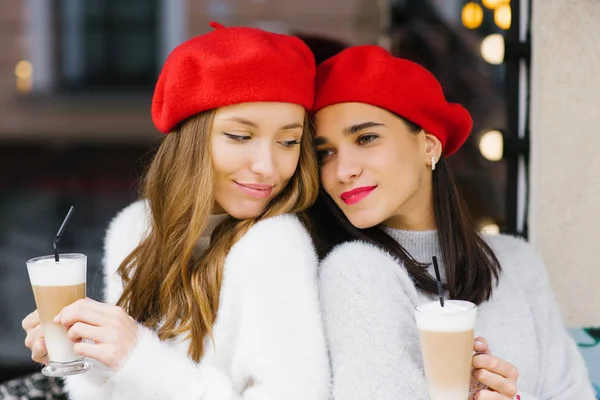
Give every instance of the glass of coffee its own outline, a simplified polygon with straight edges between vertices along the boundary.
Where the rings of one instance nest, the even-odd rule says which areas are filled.
[[[423,362],[431,400],[467,400],[469,396],[472,365],[474,332],[477,310],[477,306],[471,302],[454,300],[445,300],[443,308],[438,300],[417,306],[415,310],[417,327],[419,332]]]
[[[62,309],[80,299],[86,298],[86,277],[87,257],[83,254],[60,254],[60,261],[55,261],[55,255],[39,257],[27,261],[27,268],[35,299],[48,352],[49,365],[42,369],[42,373],[47,376],[64,376],[76,374],[86,371],[92,366],[84,357],[76,353],[73,347],[74,343],[69,340],[66,329],[60,324],[53,323],[53,319],[59,314]]]

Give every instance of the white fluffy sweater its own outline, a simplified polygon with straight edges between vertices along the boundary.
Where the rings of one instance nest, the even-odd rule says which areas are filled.
[[[320,274],[321,301],[333,372],[333,396],[335,400],[428,400],[413,307],[435,299],[418,291],[403,266],[388,254],[365,242],[352,242],[338,246],[322,263]],[[565,329],[541,259],[525,241],[501,235],[485,238],[499,259],[503,270],[491,300],[479,305],[475,334],[486,338],[493,354],[512,363],[519,369],[518,392],[522,400],[593,400],[594,396],[581,355]],[[418,261],[430,264],[432,255],[442,260],[436,232],[412,232],[388,229],[388,233],[397,241]]]
[[[186,353],[190,343],[184,340],[160,341],[155,332],[145,328],[141,328],[139,342],[122,368],[117,372],[108,371],[100,364],[87,373],[67,378],[66,385],[72,400],[162,399],[185,400],[323,400],[329,398],[329,368],[319,309],[316,276],[317,259],[310,237],[298,219],[291,215],[284,215],[260,222],[253,226],[231,250],[226,260],[218,314],[213,333],[214,344],[208,337],[205,341],[205,353],[199,364],[193,362]],[[106,301],[114,305],[122,292],[122,282],[115,272],[123,259],[137,246],[148,228],[147,202],[137,201],[121,212],[111,223],[106,237],[104,265],[106,284]]]

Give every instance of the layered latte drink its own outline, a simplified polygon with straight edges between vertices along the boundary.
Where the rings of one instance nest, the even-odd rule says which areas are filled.
[[[73,344],[68,338],[66,329],[60,324],[53,323],[53,319],[59,314],[62,309],[80,299],[86,298],[86,256],[82,254],[61,254],[59,262],[55,261],[54,256],[45,256],[32,259],[27,262],[28,272],[41,322],[43,334],[48,352],[49,366],[43,369],[43,373],[50,376],[63,376],[83,372],[89,368],[89,364],[78,354],[74,351]]]
[[[416,321],[419,332],[423,362],[431,400],[467,400],[469,396],[473,351],[474,329],[477,309],[475,304],[464,301],[446,300],[443,308],[438,301],[422,304],[416,308]]]

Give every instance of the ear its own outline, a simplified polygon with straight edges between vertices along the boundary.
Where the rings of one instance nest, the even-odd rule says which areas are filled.
[[[424,132],[425,136],[425,150],[426,164],[430,166],[431,164],[431,159],[433,156],[436,162],[440,159],[442,153],[442,145],[440,141],[437,137],[432,134]]]

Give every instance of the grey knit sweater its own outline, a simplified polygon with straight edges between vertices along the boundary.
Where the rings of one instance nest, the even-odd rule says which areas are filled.
[[[333,400],[424,400],[428,398],[414,316],[414,306],[434,299],[418,291],[401,264],[385,252],[363,242],[350,242],[336,247],[322,262],[320,274],[320,296],[333,373]],[[522,400],[593,400],[594,396],[583,360],[564,326],[541,259],[526,242],[512,237],[500,235],[485,238],[496,254],[503,269],[492,299],[479,306],[475,335],[486,337],[493,354],[514,364],[519,369],[518,392]],[[386,228],[387,232],[403,246],[417,261],[429,263],[433,255],[442,260],[436,231],[416,232],[403,231]]]

